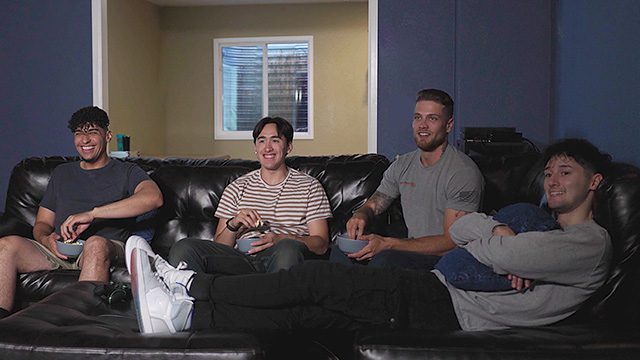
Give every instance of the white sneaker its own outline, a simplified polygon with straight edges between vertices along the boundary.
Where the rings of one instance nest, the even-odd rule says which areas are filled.
[[[154,262],[155,269],[166,285],[170,287],[174,284],[179,284],[189,290],[191,284],[190,282],[195,273],[193,270],[185,270],[188,265],[184,262],[180,262],[177,267],[174,267],[159,255],[155,255]]]
[[[152,271],[149,255],[145,250],[138,248],[133,248],[130,255],[131,275],[131,282],[134,301],[139,326],[141,333],[173,333],[190,329],[193,310],[193,298],[189,296],[185,287],[177,284],[168,288],[156,272]]]
[[[131,254],[133,249],[137,248],[145,251],[149,256],[153,257],[155,255],[150,246],[148,242],[143,238],[139,236],[133,235],[126,240],[125,246],[125,262],[130,275],[132,270],[130,265],[131,261]]]
[[[130,266],[131,260],[131,256],[133,249],[139,249],[145,251],[149,256],[153,258],[152,262],[153,266],[152,270],[158,273],[166,286],[170,288],[175,284],[179,284],[183,286],[189,291],[190,281],[195,272],[191,270],[185,270],[188,265],[184,262],[180,262],[177,267],[174,267],[159,255],[155,254],[148,243],[144,238],[133,235],[127,240],[125,250],[126,263],[130,274],[131,274],[131,270]]]

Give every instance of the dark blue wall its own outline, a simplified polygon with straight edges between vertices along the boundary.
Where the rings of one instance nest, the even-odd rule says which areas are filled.
[[[416,149],[411,133],[411,125],[417,91],[424,88],[439,88],[448,92],[453,96],[454,84],[454,67],[455,3],[448,0],[379,0],[378,17],[378,52],[378,152],[392,159],[396,155]]]
[[[11,170],[18,161],[29,156],[62,155],[75,154],[71,135],[65,124],[74,110],[92,104],[91,31],[91,0],[0,0],[0,127],[1,131],[0,152],[0,211],[4,209],[7,187]]]
[[[548,143],[551,132],[551,92],[553,43],[552,0],[521,1],[503,0],[402,0],[379,0],[379,22],[378,151],[390,158],[415,148],[410,131],[410,122],[416,90],[427,87],[440,88],[450,93],[456,102],[455,129],[450,139],[454,144],[460,137],[461,129],[466,126],[506,126],[515,127],[531,140],[539,144]]]
[[[551,135],[552,39],[554,25],[552,21],[552,6],[550,0],[523,1],[501,0],[457,0],[456,25],[456,66],[455,71],[458,130],[465,126],[515,127],[527,138],[537,144],[547,144]]]
[[[555,137],[585,137],[603,149],[612,154],[615,160],[624,161],[640,165],[640,147],[638,140],[640,133],[640,2],[636,0],[606,0],[572,1],[566,0],[558,3],[558,26],[556,112]]]

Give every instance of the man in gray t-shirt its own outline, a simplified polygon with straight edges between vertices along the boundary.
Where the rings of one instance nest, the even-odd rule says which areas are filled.
[[[453,127],[453,101],[446,92],[434,89],[418,91],[412,124],[413,136],[417,146],[415,151],[399,156],[386,171],[379,187],[363,206],[355,212],[347,224],[348,237],[370,241],[368,245],[358,252],[344,255],[337,249],[332,250],[331,260],[343,263],[353,261],[373,260],[368,265],[377,266],[398,266],[422,269],[432,267],[439,256],[456,247],[447,232],[451,224],[462,215],[479,210],[484,182],[480,171],[470,158],[449,144],[447,138]],[[399,196],[405,221],[408,231],[408,239],[385,237],[375,234],[365,234],[365,228],[371,219],[385,210]]]

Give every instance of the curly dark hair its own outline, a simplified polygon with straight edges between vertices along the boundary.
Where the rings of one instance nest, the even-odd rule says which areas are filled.
[[[103,110],[95,106],[89,106],[80,109],[75,112],[72,116],[68,123],[68,128],[73,132],[79,129],[82,129],[90,125],[98,126],[103,129],[108,130],[109,124],[109,119],[107,113]]]

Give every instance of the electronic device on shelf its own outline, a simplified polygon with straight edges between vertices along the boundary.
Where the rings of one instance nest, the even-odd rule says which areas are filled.
[[[463,130],[463,138],[469,142],[518,142],[522,141],[522,133],[516,131],[515,127],[465,127]]]
[[[530,151],[538,151],[530,141],[523,137],[521,132],[517,132],[515,127],[464,127],[462,131],[463,151],[468,154],[475,154],[491,156],[499,156]]]

